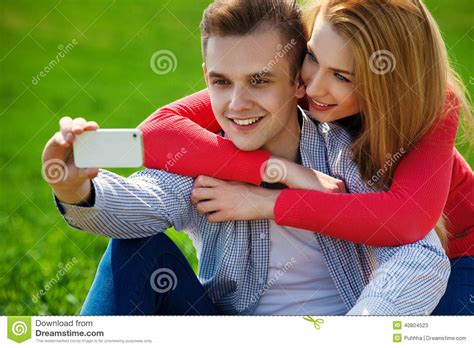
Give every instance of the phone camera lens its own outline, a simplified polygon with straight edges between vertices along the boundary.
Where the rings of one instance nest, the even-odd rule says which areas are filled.
[[[135,134],[133,134],[133,137],[136,138],[138,136]]]

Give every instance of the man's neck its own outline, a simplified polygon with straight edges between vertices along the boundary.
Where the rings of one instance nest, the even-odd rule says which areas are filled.
[[[261,148],[270,152],[275,156],[281,157],[291,161],[296,162],[299,157],[299,146],[300,142],[301,128],[299,122],[299,113],[297,108],[296,108],[288,123],[284,129],[268,143]]]

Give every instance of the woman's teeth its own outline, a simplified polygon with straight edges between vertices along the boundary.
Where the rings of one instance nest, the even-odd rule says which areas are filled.
[[[317,106],[324,107],[332,106],[332,104],[326,104],[320,103],[313,99],[312,100]]]
[[[232,119],[232,121],[238,125],[245,126],[253,124],[257,122],[261,119],[261,117],[259,118],[255,118],[242,120],[236,119]]]

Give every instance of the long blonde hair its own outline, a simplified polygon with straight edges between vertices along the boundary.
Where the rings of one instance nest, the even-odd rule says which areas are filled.
[[[450,110],[446,108],[461,106],[465,118],[470,121],[472,116],[463,83],[449,63],[447,51],[437,24],[422,1],[412,0],[319,0],[304,9],[306,26],[311,33],[317,15],[321,12],[337,32],[348,40],[355,59],[355,76],[354,81],[362,117],[362,131],[353,144],[354,157],[360,168],[362,176],[367,182],[379,171],[380,180],[373,183],[380,188],[385,188],[390,185],[397,163],[401,157],[392,161],[396,165],[386,166],[387,154],[406,153],[413,147],[423,134]],[[447,99],[448,91],[452,98]],[[386,169],[380,174],[381,168]]]
[[[467,125],[472,126],[472,115],[463,83],[450,64],[446,48],[437,24],[422,1],[414,0],[319,0],[305,7],[305,23],[311,33],[318,13],[322,14],[325,20],[332,25],[334,29],[348,41],[355,58],[355,70],[354,85],[358,95],[362,121],[362,130],[352,146],[353,157],[360,169],[362,177],[379,189],[387,189],[390,185],[396,168],[404,153],[409,151],[424,134],[452,108],[461,108]],[[438,225],[441,229],[443,224],[441,219]],[[374,176],[380,180],[371,182]],[[391,164],[386,166],[388,158]]]

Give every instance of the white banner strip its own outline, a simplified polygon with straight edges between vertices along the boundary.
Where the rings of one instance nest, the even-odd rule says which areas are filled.
[[[23,347],[37,346],[50,347],[80,346],[93,347],[112,347],[130,344],[151,347],[256,347],[260,346],[279,347],[296,347],[300,348],[321,343],[339,347],[387,347],[392,346],[443,347],[474,346],[474,316],[466,317],[457,316],[449,317],[307,317],[282,316],[262,317],[223,316],[193,317],[171,316],[138,317],[124,316],[100,317],[73,317],[45,316],[43,317],[0,317],[1,327],[0,347],[18,347],[18,342]]]

